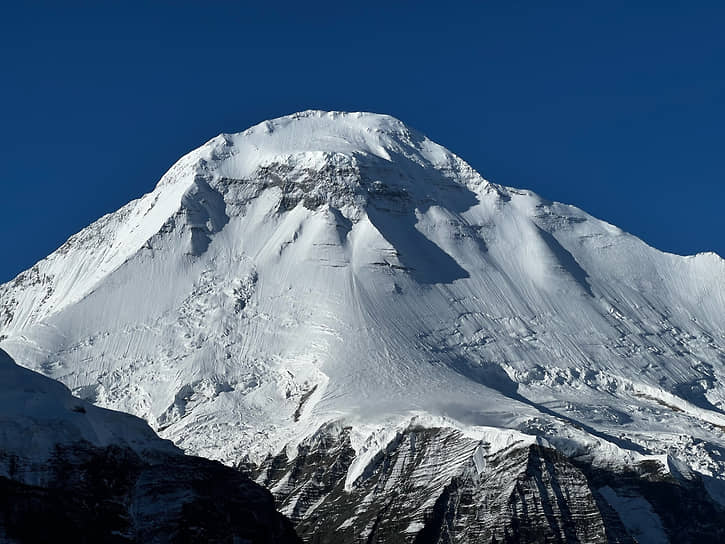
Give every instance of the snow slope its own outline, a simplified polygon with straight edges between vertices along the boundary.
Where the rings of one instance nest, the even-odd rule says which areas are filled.
[[[633,236],[574,207],[546,200],[533,193],[490,183],[452,153],[392,117],[373,114],[308,111],[259,124],[241,133],[217,136],[176,163],[150,193],[82,230],[46,259],[0,288],[0,345],[19,362],[59,380],[89,402],[137,414],[187,452],[235,463],[248,456],[255,462],[286,447],[289,452],[325,424],[338,421],[352,428],[351,439],[359,458],[350,470],[364,470],[365,460],[390,441],[392,427],[449,421],[458,428],[485,429],[489,442],[498,428],[504,441],[513,433],[537,436],[568,455],[610,467],[654,459],[668,471],[703,474],[714,497],[725,498],[725,261],[713,253],[684,257],[660,252]]]
[[[18,465],[18,460],[22,460],[24,473],[21,479],[24,483],[36,484],[43,481],[49,460],[55,455],[58,447],[71,447],[82,442],[97,448],[104,448],[112,445],[129,448],[142,457],[177,455],[181,453],[171,442],[160,439],[144,421],[131,415],[100,408],[72,396],[69,390],[62,384],[17,365],[4,351],[0,349],[0,476],[18,478],[11,468]]]
[[[5,351],[0,350],[0,541],[4,543],[71,542],[176,542],[180,541],[300,543],[289,521],[277,512],[271,494],[235,470],[215,462],[185,455],[169,441],[160,439],[144,421],[134,416],[97,407],[73,396],[64,385],[16,364]]]

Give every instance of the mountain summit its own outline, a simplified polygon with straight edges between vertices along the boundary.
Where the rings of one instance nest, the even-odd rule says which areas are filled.
[[[433,541],[445,534],[501,540],[528,522],[534,535],[595,541],[627,541],[645,527],[652,542],[680,535],[681,516],[657,504],[657,494],[640,483],[645,476],[685,493],[701,494],[693,504],[717,518],[725,500],[725,262],[713,253],[686,257],[664,253],[574,207],[548,201],[533,193],[488,183],[462,159],[392,117],[374,114],[307,111],[259,124],[241,133],[216,137],[175,164],[150,193],[93,223],[41,262],[0,288],[0,345],[18,361],[66,384],[75,394],[94,403],[137,414],[187,452],[243,466],[274,491],[286,512],[307,532],[353,539],[401,533]],[[464,493],[499,509],[484,515],[459,504]],[[558,495],[552,482],[567,488],[568,499]]]

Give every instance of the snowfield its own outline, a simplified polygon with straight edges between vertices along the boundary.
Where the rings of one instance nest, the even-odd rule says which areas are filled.
[[[283,450],[294,457],[297,445],[328,423],[349,427],[356,456],[345,481],[351,488],[370,461],[403,427],[449,427],[488,444],[489,453],[517,441],[550,445],[569,456],[607,467],[629,466],[647,459],[684,478],[702,474],[712,497],[725,505],[725,261],[713,253],[684,257],[655,250],[637,238],[574,207],[547,200],[531,192],[489,183],[457,156],[392,117],[374,114],[308,111],[259,124],[239,134],[222,134],[181,159],[162,178],[154,190],[71,237],[60,249],[0,288],[0,344],[17,362],[60,381],[88,402],[138,415],[188,453],[235,464],[243,460],[260,461]],[[630,509],[628,501],[610,492],[619,508]],[[645,518],[651,511],[637,503]]]

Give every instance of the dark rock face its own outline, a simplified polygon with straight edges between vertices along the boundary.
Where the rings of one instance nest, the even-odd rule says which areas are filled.
[[[314,543],[452,543],[456,542],[517,543],[623,543],[650,542],[654,535],[673,542],[725,542],[725,510],[709,496],[700,480],[681,480],[662,472],[660,466],[642,466],[640,472],[614,473],[571,460],[555,450],[537,445],[516,444],[490,454],[488,444],[478,442],[452,429],[410,429],[398,435],[366,468],[353,484],[345,490],[345,477],[354,457],[347,430],[324,429],[299,447],[298,457],[290,461],[284,453],[267,459],[258,469],[249,469],[259,482],[272,489],[279,502],[281,511],[291,517],[303,537]],[[631,520],[607,501],[612,495],[635,500],[649,508],[658,533],[641,534]]]
[[[615,473],[598,469],[585,465],[581,466],[591,485],[598,490],[597,499],[600,504],[606,500],[604,491],[608,488],[615,491],[617,495],[627,498],[644,499],[658,518],[670,542],[675,543],[725,543],[725,507],[712,499],[700,476],[691,479],[679,478],[663,473],[660,466],[646,462],[641,464],[636,471],[630,471]],[[638,542],[646,542],[645,538],[639,538]]]
[[[277,512],[271,494],[236,471],[213,461],[180,455],[156,455],[154,461],[144,460],[129,448],[113,446],[98,448],[86,443],[57,448],[38,486],[23,482],[23,461],[17,459],[15,475],[0,478],[0,541],[18,543],[58,542],[93,543],[103,542],[132,543],[213,542],[288,543],[299,542],[291,523]]]

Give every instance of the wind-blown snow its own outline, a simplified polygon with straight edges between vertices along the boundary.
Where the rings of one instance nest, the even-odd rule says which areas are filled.
[[[390,116],[309,111],[265,122],[241,133],[216,137],[175,164],[153,191],[75,235],[56,252],[0,289],[2,346],[20,363],[41,370],[92,402],[137,414],[188,452],[234,463],[249,453],[255,460],[295,444],[331,420],[353,427],[362,467],[373,445],[385,446],[385,429],[407,424],[414,417],[450,420],[462,428],[496,430],[538,436],[566,453],[612,464],[669,458],[710,477],[713,490],[725,479],[725,387],[725,262],[714,253],[685,257],[660,252],[635,237],[576,208],[488,182],[456,156]]]

